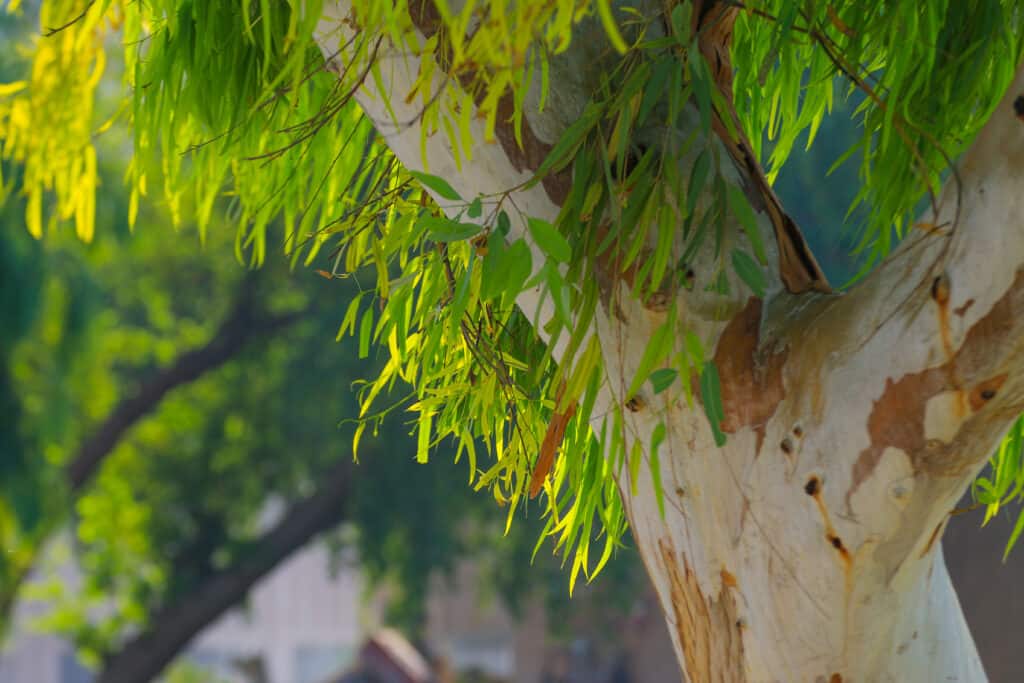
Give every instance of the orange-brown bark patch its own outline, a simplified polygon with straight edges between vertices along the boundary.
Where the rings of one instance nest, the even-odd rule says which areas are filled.
[[[746,306],[726,326],[717,344],[714,359],[719,375],[724,416],[719,428],[726,433],[734,433],[745,427],[753,428],[758,436],[757,451],[760,452],[765,427],[785,395],[782,372],[787,356],[786,350],[761,353],[758,348],[762,301],[751,297]]]
[[[949,299],[949,284],[947,278],[937,278],[933,284],[932,291],[932,296],[937,306],[938,310],[939,330],[943,348],[947,359],[951,358],[954,354],[950,322]]]
[[[872,444],[860,454],[854,464],[852,473],[853,483],[847,497],[847,502],[862,482],[868,478],[877,466],[885,449],[891,447],[901,449],[909,455],[924,448],[925,444],[924,422],[925,418],[925,406],[929,398],[949,388],[948,373],[936,368],[917,373],[908,374],[896,381],[888,378],[881,397],[876,401],[868,419],[868,430]]]
[[[687,678],[692,683],[742,683],[746,680],[742,635],[742,623],[732,591],[724,585],[717,597],[707,597],[702,593],[696,577],[684,558],[676,553],[670,541],[663,539],[658,542],[661,559],[670,583],[670,596],[676,634],[683,653]]]
[[[849,570],[852,566],[852,556],[837,533],[831,521],[830,514],[822,496],[821,480],[813,475],[805,485],[804,491],[814,499],[821,516],[826,540],[836,549],[846,571],[848,582],[850,575]]]
[[[977,412],[987,404],[1006,380],[1006,373],[996,373],[1004,359],[992,350],[1012,347],[1010,343],[1023,332],[1019,313],[1024,310],[1024,270],[1018,270],[1013,283],[991,309],[968,330],[961,345],[942,365],[906,375],[896,380],[888,378],[881,396],[875,402],[868,419],[869,446],[860,453],[852,468],[852,484],[847,496],[847,504],[859,485],[872,474],[887,446],[899,449],[907,454],[916,470],[932,457],[943,470],[951,470],[950,458],[983,458],[984,453],[969,452],[955,443],[933,446],[930,451],[925,435],[924,425],[927,402],[937,394],[948,391],[961,391],[963,386],[978,382],[963,404],[974,413],[964,424],[969,424]]]
[[[531,478],[529,488],[529,498],[534,498],[538,495],[554,463],[556,452],[563,442],[566,429],[576,411],[577,402],[573,401],[559,413],[566,384],[562,381],[558,388],[555,401],[555,411],[547,428]]]

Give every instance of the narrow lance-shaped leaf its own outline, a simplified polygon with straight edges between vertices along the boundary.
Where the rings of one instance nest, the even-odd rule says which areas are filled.
[[[550,258],[559,263],[568,263],[571,258],[571,247],[564,237],[549,222],[531,217],[528,221],[528,230],[539,248]]]
[[[661,479],[659,456],[659,448],[664,441],[666,436],[666,428],[664,422],[659,422],[652,434],[650,452],[650,468],[653,487],[660,515],[663,519],[665,515],[664,498],[664,494]]]
[[[452,201],[457,201],[462,200],[460,196],[448,182],[442,178],[428,173],[417,171],[409,171],[410,174],[426,187],[431,190],[444,199]]]
[[[420,220],[428,231],[428,235],[433,241],[443,243],[453,242],[468,239],[478,234],[483,230],[482,226],[471,223],[462,223],[446,218],[430,216]]]
[[[724,417],[724,410],[721,399],[720,381],[717,369],[713,362],[709,361],[704,364],[700,379],[701,395],[703,406],[711,427],[716,445],[721,446],[725,444],[726,440],[725,434],[721,431],[721,422]]]
[[[764,274],[760,266],[745,252],[738,249],[733,249],[731,253],[732,264],[735,271],[739,276],[751,289],[757,297],[762,298],[765,296],[767,282]]]

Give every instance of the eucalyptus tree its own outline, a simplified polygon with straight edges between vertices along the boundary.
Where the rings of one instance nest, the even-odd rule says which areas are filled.
[[[46,0],[33,69],[26,81],[5,86],[0,121],[5,155],[23,164],[28,230],[39,235],[48,220],[70,219],[85,240],[92,234],[96,117],[90,105],[113,29],[124,34],[125,107],[135,131],[131,186],[136,199],[162,185],[162,201],[205,222],[218,198],[227,193],[239,222],[238,253],[258,264],[267,251],[266,226],[278,216],[290,227],[283,248],[295,261],[318,262],[327,278],[354,276],[368,284],[343,317],[364,355],[378,342],[390,360],[363,388],[359,436],[392,408],[384,394],[399,379],[413,384],[420,460],[440,441],[452,439],[472,470],[471,485],[489,489],[510,515],[539,495],[550,538],[571,557],[570,585],[604,566],[628,524],[661,599],[681,667],[689,681],[980,681],[985,677],[939,551],[943,528],[955,503],[995,451],[995,474],[977,485],[990,510],[1019,493],[1021,271],[1024,249],[1020,228],[1024,101],[1022,6],[1014,0],[912,2],[519,0],[300,2]],[[837,94],[860,92],[860,188],[855,202],[866,207],[860,247],[871,256],[857,284],[844,290],[831,285],[769,182],[804,132],[811,141]]]

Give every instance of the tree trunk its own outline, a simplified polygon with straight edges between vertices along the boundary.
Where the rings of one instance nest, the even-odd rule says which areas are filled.
[[[635,495],[624,471],[619,483],[636,543],[660,597],[685,681],[842,683],[982,681],[986,678],[943,561],[940,541],[949,513],[1013,419],[1024,409],[1024,316],[1024,192],[1024,127],[1012,106],[1024,88],[1020,75],[959,167],[959,180],[945,189],[936,224],[944,228],[916,231],[866,280],[847,294],[790,294],[781,288],[785,273],[774,267],[775,288],[767,301],[747,297],[737,281],[725,306],[702,290],[716,273],[710,250],[694,259],[697,286],[678,293],[681,324],[712,343],[722,384],[724,447],[716,447],[705,415],[669,393],[624,396],[649,339],[666,314],[630,297],[625,283],[617,283],[611,310],[599,309],[593,331],[600,338],[608,381],[600,402],[627,406],[627,440],[639,439],[645,447],[659,422],[668,429],[659,460],[666,515],[659,514],[649,468],[641,468]],[[418,105],[407,101],[421,62],[435,56],[383,41],[378,53],[380,80],[366,81],[356,97],[403,164],[446,178],[463,198],[503,192],[527,181],[559,134],[581,112],[609,51],[600,25],[583,22],[569,50],[552,61],[550,80],[559,90],[543,114],[527,111],[520,148],[507,121],[498,121],[497,144],[483,144],[483,127],[475,122],[473,159],[457,166],[443,133],[427,135],[423,156]],[[341,74],[347,57],[337,49],[358,25],[358,3],[339,2],[324,16],[319,37],[324,54]],[[558,179],[511,193],[522,213],[554,221],[565,193]],[[438,30],[428,2],[409,9],[421,40]],[[778,225],[769,208],[758,216],[766,245]],[[530,290],[517,301],[531,319],[538,307],[539,292]],[[655,18],[661,10],[658,3],[638,3],[640,12]],[[752,170],[737,163],[733,180],[751,181]],[[510,238],[525,236],[523,226],[514,222]],[[435,87],[459,87],[438,74]],[[680,171],[688,174],[693,159],[682,159]],[[541,321],[552,313],[541,304]]]

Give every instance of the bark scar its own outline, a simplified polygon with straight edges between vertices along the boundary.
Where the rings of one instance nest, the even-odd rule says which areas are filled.
[[[897,379],[887,378],[882,394],[875,402],[866,422],[871,444],[860,453],[852,468],[852,482],[845,499],[849,510],[852,495],[874,471],[887,447],[899,449],[908,454],[916,474],[933,456],[938,467],[947,470],[958,465],[947,460],[958,457],[961,466],[986,454],[962,451],[954,441],[931,453],[925,431],[925,415],[928,401],[938,394],[953,391],[963,392],[963,409],[970,412],[958,433],[996,396],[1008,376],[1006,372],[995,372],[1001,361],[992,355],[991,350],[1020,335],[1019,313],[1024,307],[1024,269],[1018,269],[1013,282],[987,313],[968,330],[960,347],[953,353],[951,344],[946,362],[941,365],[905,375]]]
[[[746,426],[752,428],[757,436],[756,452],[760,453],[765,434],[766,425],[786,395],[782,373],[788,354],[786,349],[764,353],[758,351],[759,342],[762,300],[751,297],[744,308],[727,325],[717,343],[714,360],[719,373],[724,417],[719,428],[726,433],[735,433]]]
[[[670,540],[658,539],[658,547],[663,565],[669,580],[669,593],[676,637],[683,656],[688,680],[712,683],[742,683],[747,680],[744,662],[743,630],[744,622],[739,613],[737,604],[723,568],[721,588],[717,596],[705,596],[694,573],[685,558],[676,552]]]

